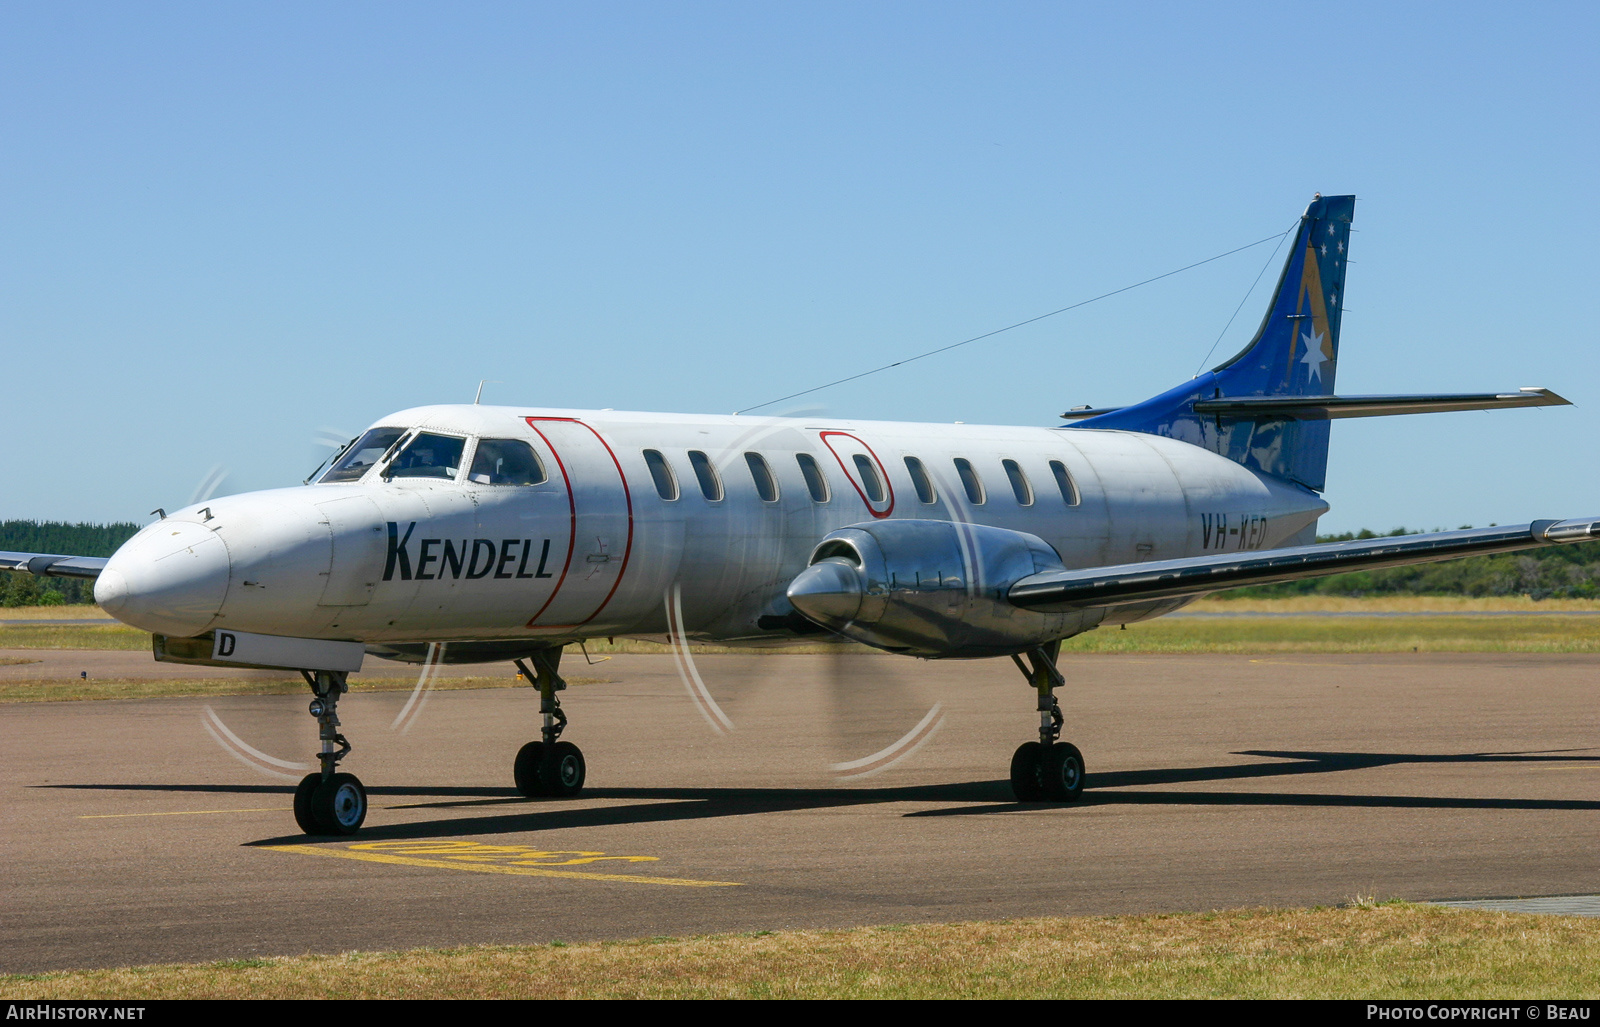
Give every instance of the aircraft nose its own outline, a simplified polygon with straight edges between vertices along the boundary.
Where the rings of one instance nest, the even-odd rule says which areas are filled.
[[[854,566],[840,559],[825,559],[803,570],[791,583],[787,590],[787,596],[792,605],[812,621],[835,630],[840,630],[849,625],[859,612],[864,597],[861,576]]]
[[[218,535],[202,524],[166,519],[134,537],[111,557],[95,584],[95,601],[115,618],[142,630],[181,637],[198,635],[213,624],[226,596],[231,571],[228,550]]]

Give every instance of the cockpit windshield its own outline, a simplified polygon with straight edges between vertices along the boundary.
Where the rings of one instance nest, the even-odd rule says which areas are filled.
[[[389,478],[421,477],[426,478],[455,479],[461,465],[465,442],[463,438],[422,432],[417,434],[390,464],[385,473]]]
[[[329,471],[318,480],[323,483],[358,481],[408,430],[403,428],[381,427],[369,430],[349,447]]]
[[[546,480],[545,469],[538,456],[525,441],[487,438],[478,442],[468,480],[476,484],[515,485],[540,484]]]

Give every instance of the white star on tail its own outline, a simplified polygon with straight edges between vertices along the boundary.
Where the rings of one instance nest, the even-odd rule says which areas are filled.
[[[1307,350],[1301,362],[1307,365],[1309,369],[1310,377],[1316,379],[1320,384],[1320,373],[1322,365],[1328,362],[1328,357],[1323,353],[1322,344],[1324,336],[1321,332],[1313,334],[1309,333],[1302,333],[1302,340],[1306,343]]]

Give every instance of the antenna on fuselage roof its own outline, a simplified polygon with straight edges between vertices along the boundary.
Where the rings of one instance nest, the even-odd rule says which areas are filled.
[[[480,404],[483,387],[486,383],[504,383],[501,381],[484,379],[486,380],[480,380],[474,400],[474,405]]]

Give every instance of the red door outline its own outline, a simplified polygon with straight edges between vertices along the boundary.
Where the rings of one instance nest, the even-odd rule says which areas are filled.
[[[886,469],[871,446],[858,437],[848,432],[834,430],[820,432],[819,437],[835,457],[847,479],[858,494],[872,516],[876,519],[888,518],[893,512],[895,505],[895,497],[892,483]],[[881,512],[875,509],[857,482],[854,474],[828,440],[829,436],[841,436],[852,439],[865,448],[877,467],[888,493],[888,507]]]
[[[538,434],[554,457],[562,475],[569,502],[570,524],[568,551],[561,573],[551,594],[544,604],[529,620],[525,626],[531,628],[558,595],[569,571],[573,555],[577,547],[577,519],[575,497],[569,473],[559,452],[535,422],[559,422],[576,424],[588,430],[603,446],[617,470],[622,484],[627,509],[628,529],[623,561],[614,584],[600,604],[588,617],[571,625],[543,625],[543,627],[575,627],[593,621],[611,600],[625,575],[629,562],[634,533],[634,518],[630,490],[624,470],[611,446],[595,428],[576,418],[527,416],[524,421]]]

